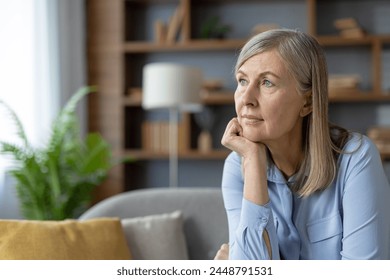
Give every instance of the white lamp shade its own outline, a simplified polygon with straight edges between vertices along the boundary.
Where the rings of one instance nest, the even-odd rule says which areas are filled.
[[[199,111],[201,108],[201,103],[200,94],[202,79],[202,73],[199,69],[182,65],[170,63],[152,63],[144,66],[143,71],[143,92],[142,105],[144,109],[176,108],[182,111]]]

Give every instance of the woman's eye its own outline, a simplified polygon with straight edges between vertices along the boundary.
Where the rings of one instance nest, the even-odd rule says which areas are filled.
[[[264,79],[262,83],[265,87],[269,88],[267,87],[272,87],[273,85],[274,84],[270,81],[266,79],[265,80]]]
[[[239,79],[238,81],[241,86],[246,86],[247,85],[247,81],[244,79]]]

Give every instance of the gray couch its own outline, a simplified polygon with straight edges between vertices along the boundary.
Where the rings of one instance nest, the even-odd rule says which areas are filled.
[[[80,218],[82,220],[101,217],[131,218],[170,212],[177,210],[182,210],[184,221],[184,231],[187,245],[188,253],[190,259],[213,259],[221,244],[228,242],[228,231],[227,220],[220,188],[210,188],[201,187],[195,188],[183,187],[178,189],[160,188],[153,188],[129,191],[113,196],[102,201],[95,205],[83,214]]]

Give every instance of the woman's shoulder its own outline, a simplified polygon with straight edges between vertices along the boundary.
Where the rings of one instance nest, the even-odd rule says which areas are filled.
[[[371,139],[367,136],[363,134],[355,132],[350,132],[350,136],[345,145],[343,149],[345,153],[346,151],[347,153],[360,152],[358,151],[363,152],[372,149],[377,150],[376,146]]]
[[[367,136],[363,134],[355,132],[351,132],[348,140],[345,144],[343,148],[343,152],[341,153],[341,157],[347,157],[353,159],[353,158],[358,160],[371,158],[380,159],[380,155],[378,150],[374,142]]]

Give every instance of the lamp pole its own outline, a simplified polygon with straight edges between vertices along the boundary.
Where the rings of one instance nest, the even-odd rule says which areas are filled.
[[[179,111],[176,106],[169,109],[169,120],[170,118],[169,127],[169,188],[178,188],[178,129],[179,115]]]

